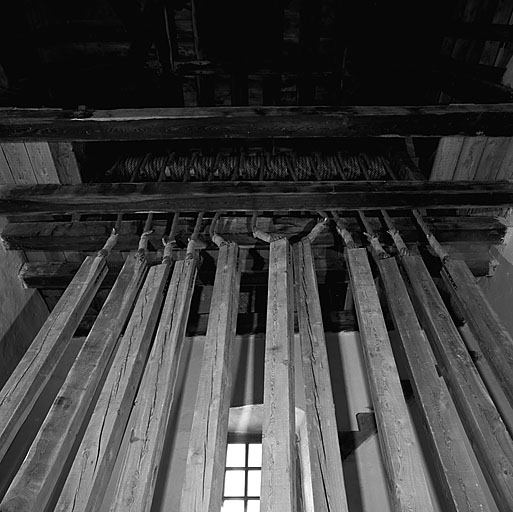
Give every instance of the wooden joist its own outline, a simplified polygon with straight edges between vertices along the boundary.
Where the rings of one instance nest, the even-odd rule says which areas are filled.
[[[475,135],[478,131],[490,136],[509,136],[513,131],[513,106],[508,103],[498,104],[481,104],[402,107],[390,106],[308,107],[257,107],[157,108],[114,110],[89,110],[76,112],[57,109],[24,109],[4,108],[0,110],[0,141],[73,141],[207,139],[297,138],[314,137],[419,136]]]
[[[264,380],[264,412],[262,434],[261,512],[295,512],[297,500],[295,452],[295,407],[294,384],[294,332],[293,327],[294,307],[292,257],[289,242],[285,239],[270,242],[270,258]]]
[[[107,367],[111,353],[115,348],[122,330],[126,324],[147,269],[147,264],[133,253],[127,260],[92,329],[70,370],[64,383],[33,443],[23,463],[0,506],[0,510],[42,510],[47,506],[89,408],[101,379]]]
[[[105,238],[109,236],[116,223],[112,221],[41,222],[9,222],[2,230],[1,239],[4,246],[8,249],[32,251],[52,251],[66,249],[70,251],[96,251],[103,245]],[[425,221],[441,243],[449,243],[457,241],[498,241],[504,236],[506,227],[494,217],[455,216],[455,217],[428,217]],[[279,217],[262,219],[259,223],[259,229],[269,232],[291,235],[306,232],[315,225],[316,217]],[[222,236],[229,235],[231,240],[244,247],[262,247],[263,243],[252,236],[249,225],[251,219],[241,216],[231,218],[219,224],[217,232]],[[119,227],[116,250],[123,251],[131,250],[136,247],[143,230],[143,220],[124,220]],[[414,243],[420,238],[412,216],[394,217],[394,222],[406,243]],[[163,219],[153,220],[152,232],[148,239],[150,248],[158,249],[162,247],[162,238],[166,232],[168,221]],[[189,218],[184,218],[177,226],[177,239],[183,239],[194,230]],[[333,231],[327,229],[315,239],[314,245],[333,245]],[[347,229],[354,233],[361,229],[355,216],[347,217]],[[385,231],[378,217],[369,217],[368,221],[376,232]],[[207,222],[199,235],[199,240],[208,244],[210,239]]]
[[[139,384],[164,297],[170,267],[164,263],[150,268],[127,326],[122,337],[95,407],[67,478],[58,502],[54,510],[61,512],[72,510],[93,512],[99,509],[114,466]]]
[[[294,270],[297,293],[299,328],[302,355],[303,375],[305,383],[306,407],[306,415],[309,457],[311,470],[312,486],[313,510],[336,512],[344,512],[348,510],[333,398],[324,330],[313,257],[310,242],[305,240],[295,246],[294,259]]]
[[[494,369],[503,390],[508,398],[509,402],[513,407],[513,340],[511,336],[502,324],[498,316],[492,308],[465,262],[449,259],[444,262],[442,276],[455,301],[474,335],[481,352]]]
[[[349,210],[361,209],[366,210],[386,209],[492,207],[507,207],[513,205],[513,183],[506,181],[485,182],[469,181],[444,182],[396,181],[372,181],[262,182],[221,182],[110,183],[71,185],[0,185],[0,215],[11,215],[58,213],[134,213],[148,211],[161,212],[192,211],[252,211],[267,210],[271,204],[274,211],[313,211],[322,209]]]
[[[388,479],[390,496],[394,511],[434,511],[420,457],[420,448],[415,440],[413,427],[409,415],[382,312],[370,267],[365,249],[347,249],[347,257],[359,327],[359,331],[367,374],[378,430],[381,449]]]
[[[88,257],[82,264],[79,270],[46,321],[14,371],[0,392],[0,460],[3,458],[10,444],[21,426],[29,414],[34,404],[54,371],[83,316],[94,297],[107,271],[106,263],[104,257]]]
[[[132,414],[131,427],[131,441],[128,445],[110,511],[131,512],[150,511],[170,413],[173,404],[180,356],[184,341],[186,327],[193,291],[197,263],[197,259],[187,259],[176,262],[167,294],[154,343],[145,369]]]
[[[238,245],[229,243],[220,248],[213,294],[203,356],[196,402],[190,436],[185,477],[180,505],[180,512],[209,512],[213,510],[220,510],[222,503],[224,474],[223,470],[225,466],[232,378],[231,374],[232,368],[231,364],[238,308],[240,279],[239,255]]]
[[[401,261],[411,284],[412,298],[417,312],[439,363],[464,427],[488,482],[493,491],[498,508],[501,512],[512,511],[513,504],[513,442],[501,418],[486,389],[466,347],[443,302],[433,281],[420,256],[411,255],[401,257]]]
[[[378,260],[378,266],[395,328],[399,334],[413,389],[427,428],[435,463],[446,501],[443,509],[455,512],[484,512],[490,510],[461,435],[457,412],[450,398],[448,389],[443,379],[437,372],[436,361],[425,334],[419,323],[395,258]]]

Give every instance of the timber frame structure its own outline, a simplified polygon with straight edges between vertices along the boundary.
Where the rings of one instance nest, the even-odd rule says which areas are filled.
[[[0,55],[0,289],[0,355],[0,512],[161,512],[389,512],[511,512],[513,508],[513,334],[508,316],[495,311],[485,285],[499,275],[513,227],[513,92],[510,86],[513,63],[513,5],[503,1],[486,8],[467,0],[465,8],[430,31],[409,38],[430,64],[427,71],[398,72],[409,56],[396,57],[397,72],[379,94],[367,84],[371,76],[357,63],[369,53],[338,33],[342,23],[357,41],[345,15],[359,20],[359,9],[337,7],[330,1],[261,2],[254,15],[268,21],[268,34],[257,35],[247,18],[248,35],[227,26],[223,15],[199,0],[166,2],[92,1],[90,19],[79,19],[82,7],[48,8],[27,0],[27,46]],[[32,54],[39,67],[55,72],[36,95],[37,77],[14,62]],[[62,65],[74,61],[85,84],[63,73]],[[233,444],[245,445],[242,463],[227,460]],[[244,492],[230,490],[228,474],[239,473]],[[41,305],[17,304],[16,287]],[[249,473],[258,471],[258,491],[250,490]],[[88,74],[113,80],[99,89]],[[395,38],[389,33],[382,45],[393,51]],[[250,463],[249,452],[257,445],[262,454]],[[228,32],[217,37],[212,20]],[[237,36],[241,49],[228,42],[229,35]]]

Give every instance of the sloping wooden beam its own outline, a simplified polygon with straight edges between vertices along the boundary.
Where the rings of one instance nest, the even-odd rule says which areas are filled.
[[[110,357],[116,346],[122,330],[127,322],[147,269],[147,264],[134,253],[127,260],[93,327],[69,372],[67,377],[39,431],[22,465],[3,500],[0,509],[9,510],[21,504],[23,510],[41,510],[46,508],[87,413],[88,408],[92,406],[92,401],[100,381],[108,365]]]
[[[354,181],[284,182],[254,182],[233,181],[229,182],[189,182],[86,184],[78,185],[0,185],[0,215],[10,215],[54,213],[134,213],[146,211],[162,212],[179,211],[197,212],[202,211],[250,211],[267,210],[271,204],[274,211],[313,211],[322,209],[349,210],[390,209],[474,207],[504,207],[513,205],[513,183],[507,181],[485,182]]]
[[[110,510],[142,512],[150,510],[167,429],[168,420],[173,403],[180,356],[183,345],[196,274],[197,261],[193,258],[176,262],[154,342],[144,373],[132,414],[132,441],[128,447],[117,483],[114,498]]]
[[[0,392],[0,460],[3,458],[10,444],[23,423],[29,414],[65,351],[67,346],[107,272],[105,257],[87,257],[74,278],[51,313],[18,365]]]
[[[437,372],[436,360],[425,334],[419,323],[395,258],[387,258],[377,262],[394,325],[399,334],[409,370],[410,380],[429,434],[429,438],[438,474],[446,500],[445,507],[452,512],[490,511],[480,483],[473,468],[470,457],[460,432],[460,422],[443,378]]]
[[[509,103],[494,104],[469,104],[409,107],[382,106],[320,107],[270,107],[154,108],[148,109],[69,111],[57,109],[22,109],[0,108],[0,141],[73,141],[140,140],[256,138],[360,137],[391,136],[421,136],[438,137],[448,135],[474,135],[480,131],[489,136],[511,136],[513,132],[513,105]]]
[[[480,349],[485,357],[493,367],[501,385],[511,405],[513,406],[513,339],[504,326],[484,295],[475,278],[464,261],[448,259],[443,265],[442,276],[447,286],[475,337]]]
[[[348,510],[333,398],[324,330],[313,257],[310,242],[306,239],[296,246],[294,254],[294,269],[297,294],[299,332],[302,354],[303,375],[305,383],[306,411],[309,456],[311,468],[313,504],[314,510],[329,512],[344,512]]]
[[[202,362],[199,384],[189,444],[185,476],[180,505],[180,512],[208,512],[220,509],[222,505],[224,476],[232,379],[231,356],[235,335],[238,307],[240,279],[239,252],[237,244],[230,243],[221,247],[219,257]]]
[[[453,322],[421,257],[416,255],[402,256],[401,261],[411,284],[413,301],[436,357],[443,369],[443,373],[465,429],[472,444],[489,485],[494,491],[494,497],[500,511],[505,512],[513,509],[513,481],[510,476],[513,472],[513,442],[486,388],[456,327]]]
[[[294,312],[293,277],[290,246],[286,238],[270,242],[270,258],[264,379],[264,412],[262,436],[261,512],[295,512],[297,500],[295,452],[294,342],[293,318]]]
[[[157,323],[170,270],[168,265],[162,264],[150,268],[127,326],[121,339],[110,369],[71,468],[57,504],[54,510],[61,512],[72,510],[93,512],[99,509],[115,463],[134,400]]]
[[[347,258],[356,310],[358,318],[359,331],[367,374],[378,430],[381,449],[388,478],[390,498],[395,511],[413,510],[426,512],[434,510],[431,500],[423,467],[420,457],[420,448],[414,437],[414,432],[406,404],[385,323],[367,256],[366,249],[347,249]]]

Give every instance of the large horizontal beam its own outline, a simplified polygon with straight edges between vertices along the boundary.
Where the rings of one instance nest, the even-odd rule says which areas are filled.
[[[158,108],[115,110],[82,110],[77,112],[58,109],[24,109],[6,108],[0,109],[0,141],[75,141],[205,139],[238,139],[332,137],[416,136],[475,135],[480,132],[490,136],[513,136],[513,104],[500,104],[478,104],[439,106],[423,106],[405,107],[401,106],[287,107],[227,107],[195,108]]]
[[[185,211],[190,212],[211,211],[254,211],[263,210],[284,211],[347,210],[435,208],[507,207],[513,205],[513,183],[508,181],[487,182],[357,181],[346,182],[324,181],[318,182],[216,182],[115,183],[66,185],[0,185],[0,215],[11,215],[57,213],[130,213],[146,211],[168,212]]]

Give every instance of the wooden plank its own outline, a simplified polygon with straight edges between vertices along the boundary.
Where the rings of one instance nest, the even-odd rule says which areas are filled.
[[[81,176],[76,157],[74,152],[72,142],[50,142],[48,144],[54,163],[59,180],[60,183],[65,184],[78,184],[82,182]]]
[[[446,284],[476,339],[483,354],[492,366],[511,405],[513,405],[513,339],[503,325],[498,316],[490,305],[465,262],[449,259],[444,264],[442,275]]]
[[[231,243],[221,247],[219,257],[210,312],[210,317],[205,342],[198,390],[189,444],[185,477],[180,505],[180,512],[207,512],[221,509],[223,495],[224,470],[220,469],[225,467],[228,426],[228,417],[230,405],[232,377],[231,359],[232,347],[235,335],[239,296],[240,272],[238,249],[236,244]]]
[[[315,510],[323,511],[340,512],[348,510],[332,390],[322,315],[312,252],[310,242],[305,240],[296,246],[294,254],[294,268],[296,287],[298,294],[298,310],[299,332],[302,354],[303,377],[305,382],[306,414],[308,437],[308,446],[311,469],[313,504]]]
[[[295,456],[295,408],[294,385],[294,333],[293,326],[294,308],[293,281],[290,246],[285,238],[270,243],[269,282],[268,294],[264,381],[264,410],[262,438],[261,512],[295,512],[297,500]]]
[[[267,210],[272,203],[274,211],[312,211],[324,208],[330,210],[409,209],[413,208],[494,207],[512,206],[513,202],[513,183],[505,181],[497,182],[454,182],[384,181],[252,182],[223,182],[104,183],[100,184],[23,186],[17,185],[0,185],[0,215],[12,215],[31,213],[135,213],[143,211],[165,212],[186,211],[190,212],[235,210],[240,211]]]
[[[147,264],[134,253],[126,262],[94,325],[70,370],[66,379],[40,429],[22,465],[0,505],[1,510],[20,510],[42,510],[47,507],[86,415],[88,408],[94,405],[92,401],[117,343],[122,330],[125,326],[147,270]]]
[[[468,180],[472,180],[478,167],[487,139],[486,137],[465,137],[458,162],[452,179],[461,181]]]
[[[471,178],[480,181],[488,181],[493,179],[501,165],[507,151],[510,139],[509,137],[488,137],[485,147],[474,176]]]
[[[8,448],[55,369],[82,317],[89,306],[107,271],[105,259],[101,257],[88,257],[84,262],[46,321],[9,379],[0,392],[0,460],[3,458]]]
[[[513,481],[510,476],[513,472],[513,442],[474,365],[462,339],[447,310],[420,256],[403,256],[401,260],[412,287],[414,304],[439,363],[443,369],[444,376],[467,434],[474,449],[485,476],[492,490],[499,510],[506,512],[513,509]]]
[[[31,184],[38,183],[32,167],[25,145],[19,142],[3,142],[1,145],[7,162],[11,171],[15,184]]]
[[[14,184],[14,178],[12,174],[8,163],[5,157],[3,150],[2,145],[0,145],[0,183],[5,183]]]
[[[127,449],[110,510],[143,512],[150,510],[171,409],[174,404],[176,383],[180,354],[184,343],[185,331],[195,282],[197,261],[192,258],[176,262],[155,339],[144,373],[132,414],[131,441]]]
[[[443,181],[452,180],[465,138],[461,136],[453,136],[449,137],[442,137],[439,142],[429,180],[433,181]]]
[[[347,249],[347,258],[358,321],[360,338],[377,425],[381,450],[388,479],[390,498],[395,511],[418,511],[426,512],[434,509],[431,500],[420,456],[420,449],[414,437],[414,432],[408,412],[378,296],[365,249]]]
[[[395,259],[389,258],[377,262],[395,329],[399,333],[407,364],[413,389],[428,431],[431,450],[446,500],[444,509],[456,512],[484,512],[490,510],[461,434],[461,426],[444,380],[438,374],[434,355],[425,334],[420,325],[411,302],[404,282]]]
[[[60,183],[59,177],[47,142],[28,142],[24,144],[35,175],[37,182],[41,184],[48,183]]]
[[[119,449],[131,410],[157,323],[169,274],[169,265],[162,264],[151,267],[149,271],[114,358],[96,405],[54,511],[94,511],[99,510]]]
[[[0,141],[67,141],[142,140],[256,138],[354,137],[377,136],[424,136],[437,137],[453,135],[474,135],[480,131],[488,136],[510,136],[513,131],[513,105],[506,103],[492,104],[464,104],[404,107],[388,106],[284,107],[211,107],[189,108],[151,108],[141,109],[69,111],[57,109],[24,109],[0,108]]]
[[[500,165],[497,169],[493,176],[493,179],[498,180],[511,179],[513,172],[513,137],[510,137],[508,146],[505,153],[504,157]]]

